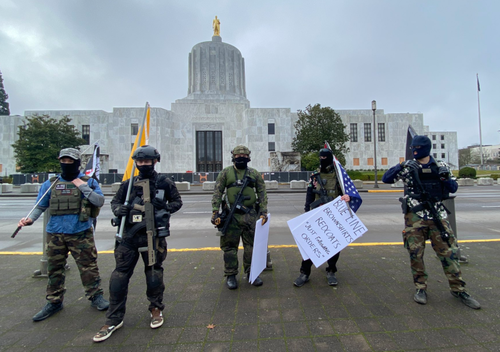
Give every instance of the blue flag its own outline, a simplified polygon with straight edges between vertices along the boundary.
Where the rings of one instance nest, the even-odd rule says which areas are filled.
[[[351,209],[356,213],[362,203],[362,200],[354,184],[336,157],[334,157],[334,161],[337,172],[339,179],[340,184],[344,194],[349,195],[350,199],[349,204]]]

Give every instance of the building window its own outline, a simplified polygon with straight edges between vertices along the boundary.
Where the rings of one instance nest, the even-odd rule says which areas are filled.
[[[364,141],[366,142],[370,142],[372,141],[371,136],[371,123],[364,123]]]
[[[441,156],[442,159],[445,159],[446,155],[445,153],[442,153]]]
[[[436,135],[432,135],[432,140],[436,140]]]
[[[433,153],[433,157],[436,158],[437,158],[437,153]]]
[[[273,123],[268,123],[268,134],[270,135],[274,135],[275,133],[275,124]]]
[[[358,166],[360,165],[359,158],[353,158],[353,166]]]
[[[378,123],[378,141],[381,142],[385,142],[385,123]]]
[[[131,123],[131,135],[135,136],[136,135],[138,134],[138,125],[137,123],[133,123],[132,125]]]
[[[388,159],[383,157],[382,159],[381,157],[381,164],[384,165],[388,165]]]
[[[374,164],[373,158],[368,158],[367,161],[367,165],[373,166]]]
[[[350,126],[350,141],[353,142],[358,142],[358,136],[357,123],[351,123]],[[359,158],[358,161],[359,162]],[[359,165],[359,163],[357,164]]]
[[[441,136],[441,140],[444,140],[444,137],[446,136],[442,135]]]
[[[445,149],[445,144],[441,144],[441,149]]]
[[[433,149],[436,149],[437,148],[437,144],[433,144]]]
[[[275,151],[275,142],[268,142],[268,151]]]
[[[89,145],[90,143],[90,125],[82,125],[82,140],[83,138],[86,142],[85,144]]]

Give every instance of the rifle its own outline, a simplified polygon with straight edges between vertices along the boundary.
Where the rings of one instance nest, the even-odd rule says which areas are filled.
[[[252,178],[246,175],[242,181],[241,188],[237,195],[233,204],[229,212],[226,217],[224,224],[219,230],[221,232],[221,236],[224,236],[227,232],[228,228],[230,224],[233,219],[234,213],[237,209],[247,214],[251,209],[243,205],[244,200],[252,199],[248,196],[244,196],[243,193],[244,188],[247,187],[250,182],[254,182]]]
[[[156,262],[156,242],[155,213],[154,206],[151,202],[150,189],[150,184],[149,179],[143,179],[135,182],[135,186],[143,188],[143,195],[144,205],[134,204],[133,207],[135,209],[145,213],[146,219],[146,229],[148,248],[143,247],[139,248],[139,252],[146,251],[147,249],[148,255],[148,266],[153,266]]]
[[[59,177],[58,176],[47,190],[40,198],[37,202],[33,207],[29,213],[27,214],[25,218],[29,218],[29,217],[38,205],[42,200],[54,186],[57,182],[59,179]],[[16,230],[11,236],[11,238],[15,238],[18,233],[22,228],[22,226],[18,226]]]
[[[314,181],[315,179],[317,184],[319,184],[320,189],[314,189],[312,193],[319,194],[320,198],[316,200],[310,204],[311,209],[317,208],[319,206],[330,202],[334,199],[333,198],[332,196],[328,196],[328,192],[327,191],[324,187],[323,180],[322,181],[319,171],[311,176],[311,177]]]
[[[442,220],[438,212],[434,206],[434,202],[430,199],[429,194],[425,189],[419,177],[417,169],[411,168],[410,174],[411,172],[414,183],[418,188],[420,192],[421,196],[420,202],[421,200],[422,209],[428,210],[431,214],[434,222],[440,233],[442,240],[446,242],[450,248],[451,246],[449,240],[450,236],[441,221]],[[413,207],[414,212],[416,207]]]

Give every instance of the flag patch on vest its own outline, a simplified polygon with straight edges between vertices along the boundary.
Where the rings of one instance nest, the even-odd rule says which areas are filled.
[[[132,218],[132,222],[134,223],[138,223],[142,222],[142,215],[138,214],[140,215],[133,215]]]

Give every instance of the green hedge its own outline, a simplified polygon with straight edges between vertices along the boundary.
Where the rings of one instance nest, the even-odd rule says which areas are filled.
[[[469,167],[465,167],[459,170],[459,178],[476,178],[476,170],[473,168]]]

